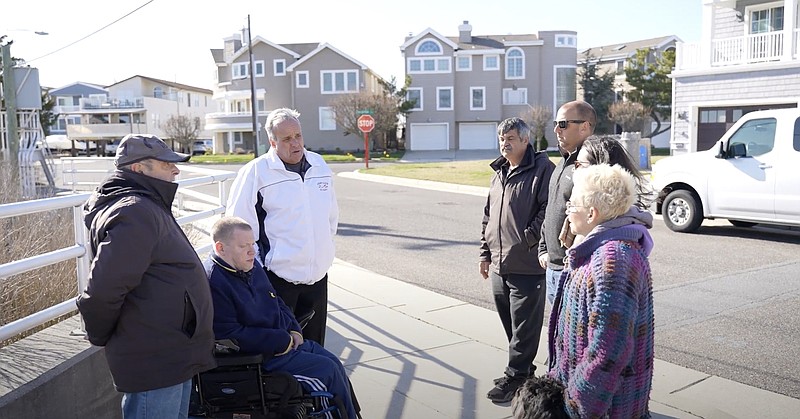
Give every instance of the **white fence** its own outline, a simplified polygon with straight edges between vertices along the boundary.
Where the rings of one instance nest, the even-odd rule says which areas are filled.
[[[8,339],[76,310],[76,298],[86,286],[90,264],[87,254],[88,232],[84,226],[82,207],[91,193],[82,193],[51,198],[0,205],[0,219],[53,210],[72,208],[73,218],[74,245],[0,265],[0,281],[4,281],[9,277],[71,259],[76,259],[76,296],[33,314],[0,327],[0,341]],[[198,176],[177,181],[179,187],[176,202],[178,215],[177,222],[181,225],[193,223],[219,215],[224,212],[228,186],[226,181],[233,179],[237,173],[225,171],[181,165],[180,171]],[[216,197],[190,188],[199,186],[216,184],[218,188]],[[195,248],[198,254],[206,253],[212,248],[210,243]],[[191,211],[186,209],[187,200],[200,204]],[[105,176],[105,170],[102,175],[98,180]]]

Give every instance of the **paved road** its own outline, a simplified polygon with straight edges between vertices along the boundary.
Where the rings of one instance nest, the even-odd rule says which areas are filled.
[[[657,358],[800,399],[800,285],[800,232],[758,228],[750,229],[734,228],[724,221],[707,221],[697,235],[671,233],[658,218],[652,231],[656,245],[651,258],[654,279],[657,329]],[[337,246],[337,257],[371,270],[493,310],[489,286],[479,275],[477,269],[478,239],[484,199],[480,197],[382,184],[337,177],[336,186],[341,214]],[[340,165],[335,170],[353,170]]]

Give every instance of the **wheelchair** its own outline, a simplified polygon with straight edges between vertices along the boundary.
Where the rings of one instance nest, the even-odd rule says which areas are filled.
[[[346,417],[344,405],[340,399],[328,392],[320,391],[307,392],[295,377],[285,372],[266,372],[262,370],[263,356],[259,354],[243,354],[238,352],[238,346],[230,340],[222,340],[215,343],[216,368],[196,375],[193,379],[193,390],[189,416],[224,419],[290,419],[323,418],[334,419]],[[302,327],[313,316],[313,312],[298,320]]]

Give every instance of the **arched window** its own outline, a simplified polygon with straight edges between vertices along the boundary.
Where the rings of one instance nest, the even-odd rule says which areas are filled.
[[[436,41],[431,39],[428,39],[418,44],[416,51],[416,55],[438,55],[442,54],[442,48],[440,44]]]
[[[163,96],[163,89],[160,87],[158,86],[153,89],[153,97],[156,98],[162,98]]]
[[[521,79],[525,77],[524,70],[524,62],[525,58],[523,53],[521,49],[517,48],[512,48],[507,52],[506,57],[506,79]]]

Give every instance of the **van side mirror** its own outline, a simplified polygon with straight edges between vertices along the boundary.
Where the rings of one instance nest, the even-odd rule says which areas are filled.
[[[721,159],[722,159],[726,158],[726,155],[724,147],[724,142],[720,141],[718,143],[719,145],[718,152],[715,156],[716,158]]]
[[[747,156],[747,152],[746,145],[742,143],[735,143],[730,145],[728,156],[730,158],[743,157]]]

